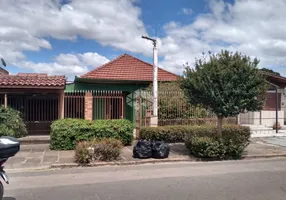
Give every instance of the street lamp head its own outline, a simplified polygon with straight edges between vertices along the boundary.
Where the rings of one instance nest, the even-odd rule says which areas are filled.
[[[152,41],[154,46],[156,47],[157,40],[149,37],[147,36],[142,36],[142,38],[148,40]]]
[[[150,39],[146,36],[142,36],[143,39],[145,39],[149,40]]]
[[[2,65],[6,67],[6,63],[4,59],[2,57],[1,60]]]

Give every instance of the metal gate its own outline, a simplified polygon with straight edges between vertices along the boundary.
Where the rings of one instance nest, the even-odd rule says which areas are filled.
[[[7,94],[7,106],[17,110],[21,112],[23,120],[26,125],[29,135],[50,135],[50,126],[53,121],[58,119],[59,113],[58,107],[59,98],[58,94]]]

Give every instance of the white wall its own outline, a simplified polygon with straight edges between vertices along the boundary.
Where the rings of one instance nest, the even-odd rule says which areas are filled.
[[[242,114],[240,114],[240,124],[244,124],[259,125],[267,126],[272,127],[276,121],[276,112],[274,111],[262,111],[258,112],[250,112]],[[280,111],[278,111],[278,122],[282,125],[284,125],[284,110]]]

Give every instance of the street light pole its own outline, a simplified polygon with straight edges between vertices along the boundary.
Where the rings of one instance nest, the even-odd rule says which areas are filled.
[[[146,36],[142,36],[143,39],[145,39],[149,40],[153,42],[153,118],[151,121],[151,126],[157,126],[158,124],[158,55],[157,44],[157,40]]]

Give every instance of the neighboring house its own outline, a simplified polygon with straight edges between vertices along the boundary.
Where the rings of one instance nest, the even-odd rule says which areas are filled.
[[[6,75],[0,74],[0,105],[8,106],[13,108],[21,112],[23,119],[24,123],[26,124],[29,135],[35,135],[50,134],[50,126],[53,121],[64,117],[63,112],[64,95],[65,81],[65,76],[49,76],[46,74],[32,74],[20,73],[16,75]]]
[[[0,75],[8,75],[10,73],[1,67],[0,68]]]
[[[266,98],[267,98],[264,106],[262,110],[258,112],[250,112],[242,114],[239,115],[239,120],[240,124],[251,125],[257,125],[266,126],[268,127],[273,126],[276,120],[276,94],[275,89],[270,89],[266,94]],[[285,117],[285,97],[286,77],[270,74],[268,73],[266,78],[268,82],[274,84],[279,87],[278,90],[278,120],[281,125],[284,125]]]
[[[135,123],[136,118],[136,92],[146,88],[153,82],[153,66],[150,64],[132,56],[127,54],[123,54],[115,59],[79,77],[75,77],[74,83],[66,85],[66,93],[74,91],[83,91],[83,95],[85,95],[85,101],[75,100],[73,104],[77,109],[74,113],[79,113],[84,106],[84,119],[99,119],[112,118],[110,119],[125,118]],[[166,82],[175,81],[179,78],[177,75],[160,68],[158,70],[158,82]]]

